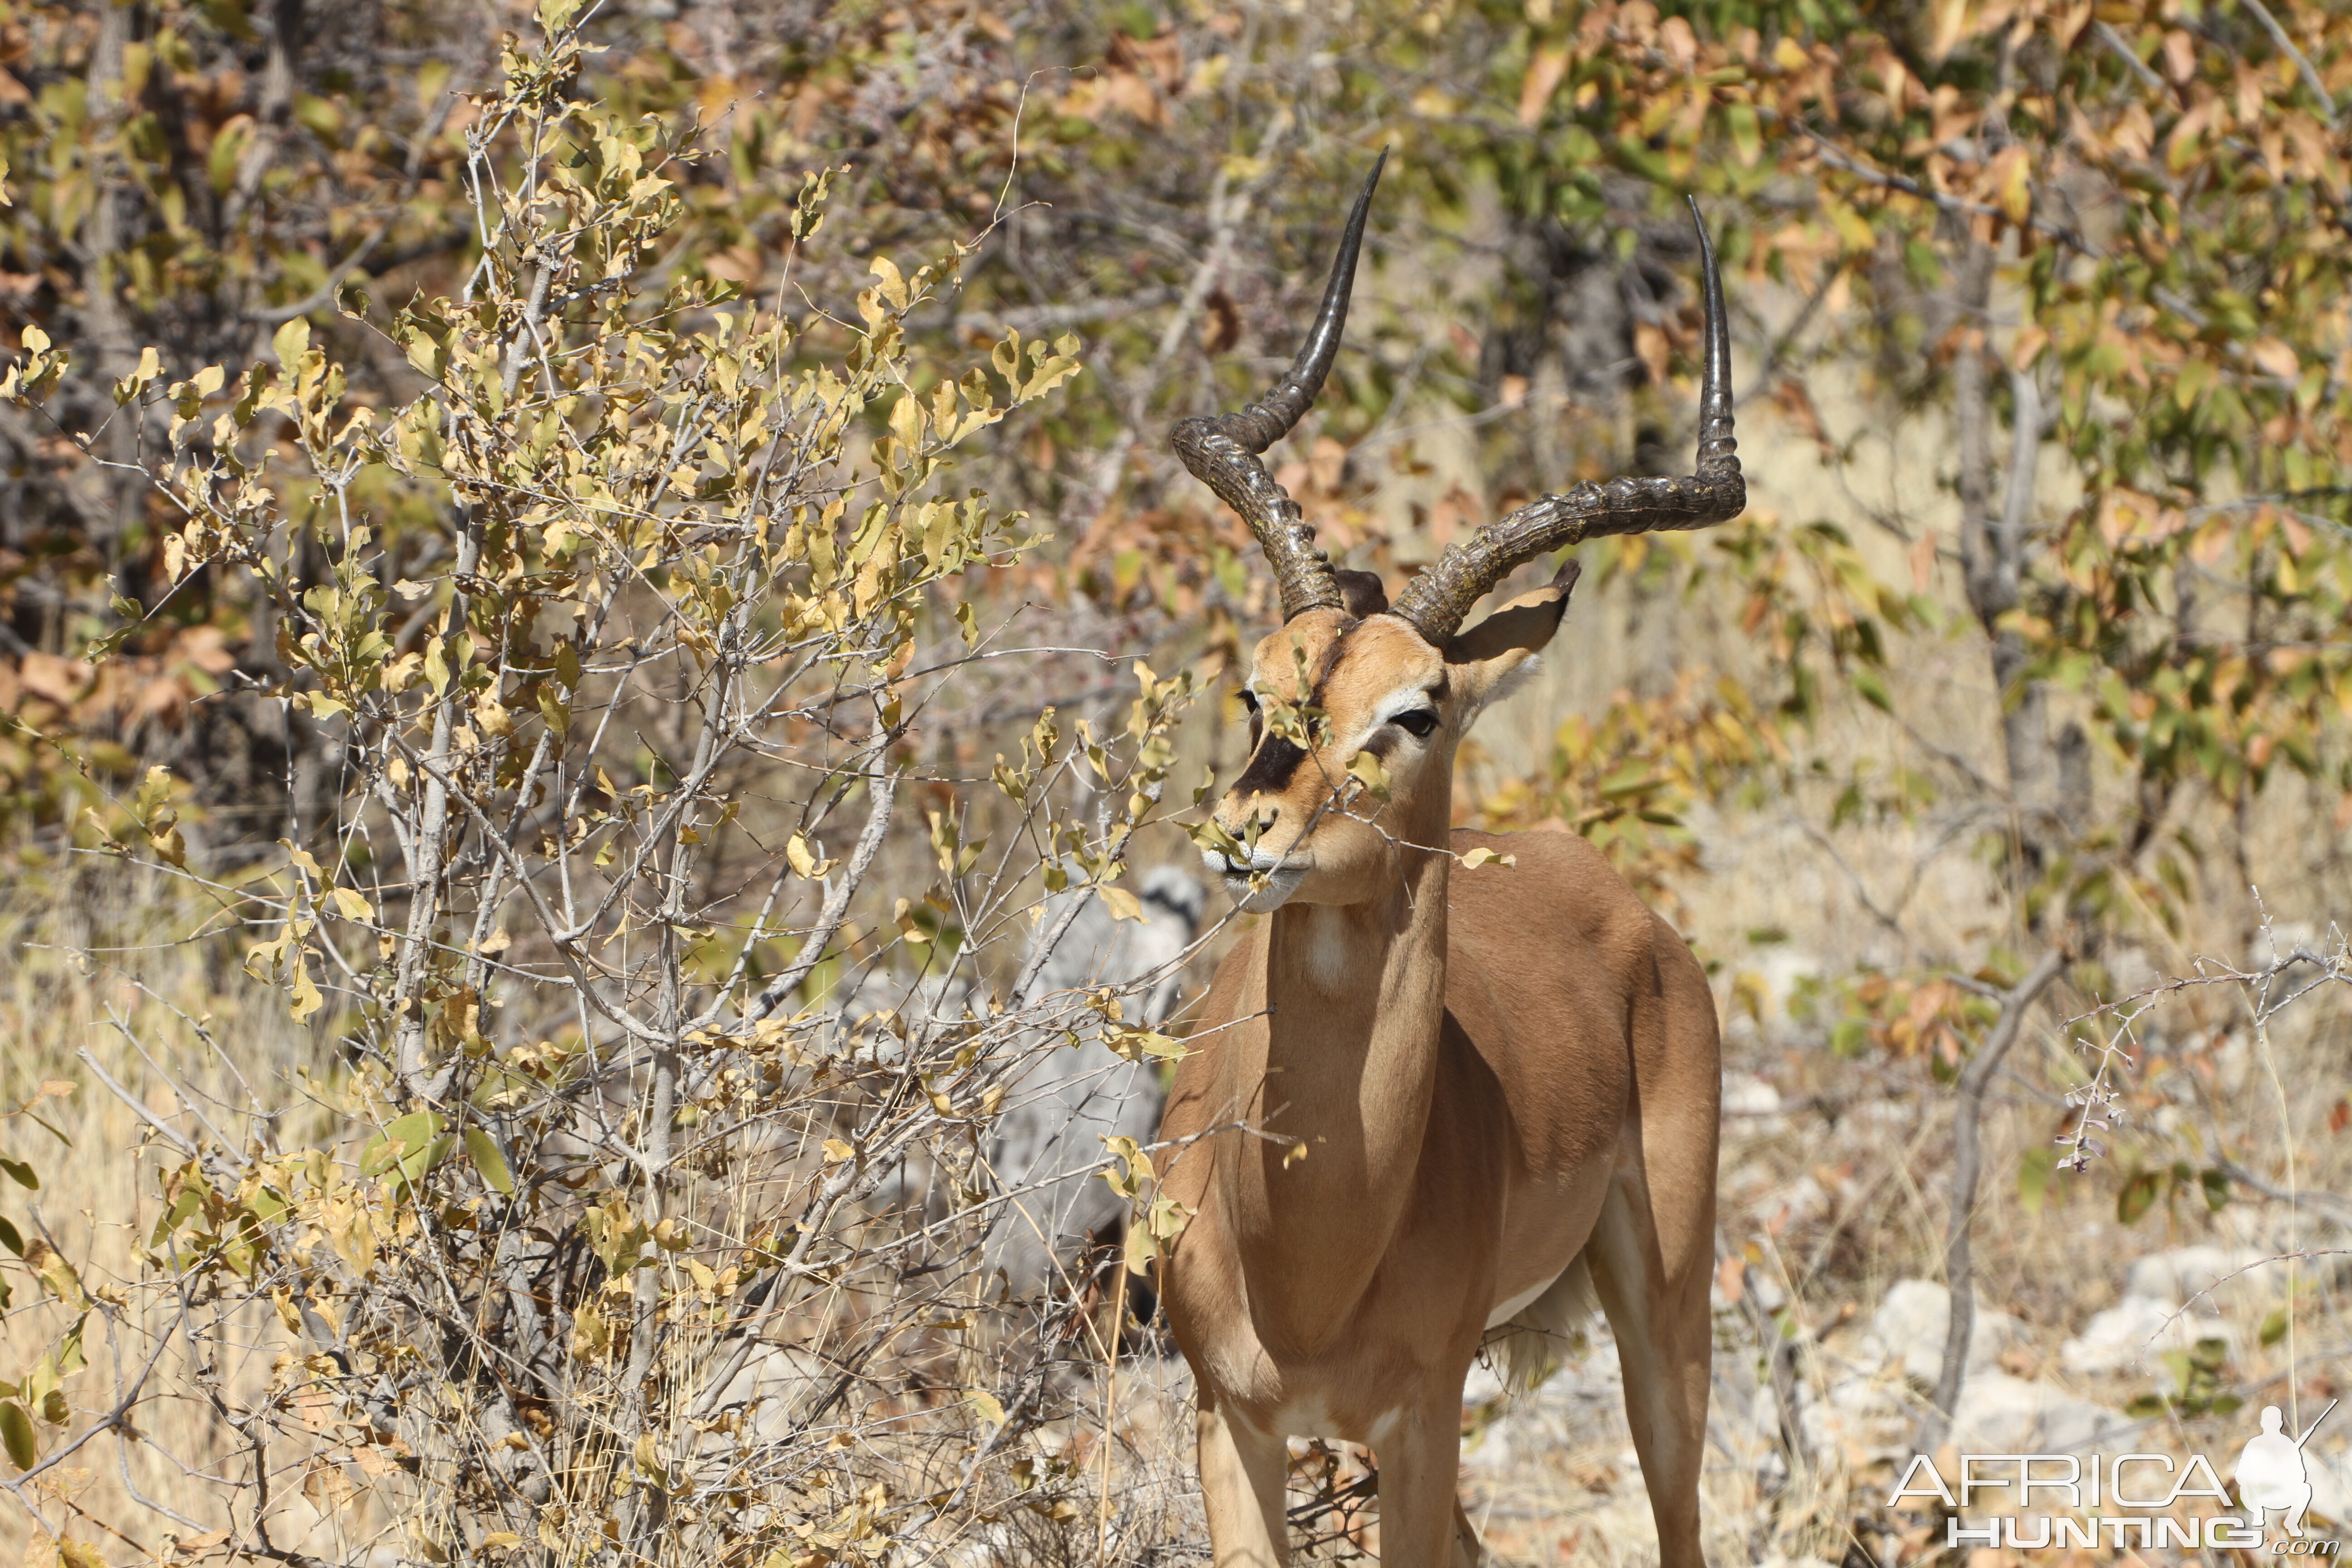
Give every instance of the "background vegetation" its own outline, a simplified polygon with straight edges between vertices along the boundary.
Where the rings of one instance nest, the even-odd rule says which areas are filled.
[[[1181,1048],[1165,1000],[1205,977],[1231,922],[1112,975],[1055,967],[1071,934],[1171,919],[1139,873],[1186,861],[1190,792],[1241,753],[1234,660],[1272,612],[1247,533],[1181,476],[1161,433],[1255,389],[1294,350],[1355,179],[1391,146],[1346,354],[1315,413],[1275,456],[1333,553],[1398,578],[1520,499],[1582,479],[1687,466],[1698,315],[1682,193],[1698,194],[1727,258],[1750,512],[1714,534],[1602,544],[1549,676],[1485,721],[1456,791],[1467,823],[1588,835],[1686,931],[1715,973],[1731,1041],[1712,1529],[1723,1561],[1931,1554],[1941,1531],[1881,1507],[1890,1458],[2023,1410],[2017,1439],[2105,1411],[2116,1444],[2233,1451],[2247,1401],[2314,1415],[2343,1377],[2346,896],[2352,227],[2345,166],[2352,17],[2304,0],[1625,4],[572,5],[105,0],[1,7],[0,828],[9,936],[0,1080],[0,1486],[28,1562],[1122,1561],[1199,1556],[1180,1373],[1114,1255],[1024,1277],[1005,1247],[1043,1202],[1006,1140],[1054,1061],[1153,1064]],[[1501,1557],[1639,1560],[1645,1548],[1604,1351],[1549,1405],[1473,1404],[1470,1494]],[[1327,1555],[1375,1547],[1366,1455],[1302,1450],[1298,1519]],[[1139,1264],[1183,1219],[1150,1196],[1151,1152],[1115,1142],[1087,1158],[1141,1214],[1122,1255]],[[2096,1315],[2147,1300],[2142,1255],[2177,1264],[2172,1306],[2102,1361]],[[2000,1310],[1985,1330],[1888,1314],[1916,1276]]]

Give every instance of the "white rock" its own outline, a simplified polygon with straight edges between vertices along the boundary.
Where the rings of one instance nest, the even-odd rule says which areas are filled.
[[[1806,1443],[1818,1454],[1841,1454],[1853,1447],[1867,1459],[1899,1458],[1906,1450],[1917,1419],[1915,1406],[1881,1378],[1847,1377],[1831,1384],[1826,1400],[1807,1400],[1801,1404],[1800,1418]]]
[[[1830,1194],[1817,1179],[1809,1173],[1801,1175],[1782,1189],[1777,1212],[1766,1205],[1769,1200],[1758,1204],[1757,1214],[1774,1230],[1803,1226],[1823,1215],[1830,1206]]]
[[[2223,1302],[2219,1298],[2262,1300],[2284,1289],[2284,1268],[2262,1268],[2268,1256],[2252,1248],[2200,1245],[2165,1249],[2137,1259],[2127,1271],[2124,1295],[2148,1299],[2172,1304],[2188,1303],[2200,1315],[2216,1315]]]
[[[2043,1402],[2042,1392],[2037,1384],[1996,1370],[1973,1372],[1965,1379],[1952,1422],[1952,1441],[1964,1451],[2018,1453],[2032,1451]]]
[[[1889,1358],[1899,1358],[1905,1376],[1932,1385],[1940,1373],[1946,1336],[1949,1326],[1949,1293],[1946,1285],[1921,1279],[1899,1280],[1889,1289],[1872,1321],[1872,1331]],[[1979,1301],[1975,1308],[1966,1364],[1972,1370],[1990,1365],[2001,1351],[2024,1339],[2023,1325],[2013,1316],[1988,1309]]]
[[[1963,1450],[1983,1452],[2071,1452],[2086,1448],[2111,1430],[2119,1431],[2127,1425],[2122,1415],[2070,1396],[2048,1384],[2019,1378],[1995,1369],[1971,1373],[1964,1383],[1953,1422],[1953,1440]]]
[[[1774,1026],[1787,1023],[1787,1006],[1803,981],[1820,978],[1824,970],[1820,958],[1790,945],[1776,945],[1757,955],[1750,966],[1769,999],[1766,1009],[1768,1019]]]
[[[2076,1375],[2098,1375],[2155,1367],[2163,1352],[2190,1348],[2199,1338],[2212,1337],[2223,1328],[2213,1320],[2184,1311],[2168,1302],[2143,1295],[2129,1295],[2116,1306],[2094,1314],[2080,1335],[2067,1340],[2059,1351],[2061,1366]]]
[[[1742,1118],[1757,1131],[1777,1131],[1785,1124],[1782,1096],[1771,1082],[1750,1072],[1727,1075],[1723,1087],[1722,1110],[1724,1116]]]
[[[1516,1458],[1514,1438],[1516,1424],[1508,1420],[1488,1422],[1464,1444],[1460,1457],[1461,1466],[1475,1471],[1498,1474],[1509,1470]]]
[[[2114,1440],[2115,1435],[2126,1432],[2135,1425],[2121,1413],[2062,1394],[2044,1385],[2045,1398],[2039,1413],[2039,1438],[2043,1452],[2086,1453],[2095,1445]]]

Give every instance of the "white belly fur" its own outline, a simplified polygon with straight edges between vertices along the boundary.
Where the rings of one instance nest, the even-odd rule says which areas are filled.
[[[1509,1322],[1520,1312],[1538,1300],[1558,1281],[1560,1275],[1557,1274],[1520,1294],[1508,1299],[1496,1307],[1486,1321],[1486,1327],[1491,1329]]]

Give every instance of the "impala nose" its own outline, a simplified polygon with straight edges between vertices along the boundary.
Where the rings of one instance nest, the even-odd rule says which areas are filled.
[[[1276,795],[1287,787],[1299,764],[1306,760],[1308,752],[1283,735],[1269,735],[1264,740],[1244,773],[1232,786],[1232,798],[1246,801],[1254,795]]]

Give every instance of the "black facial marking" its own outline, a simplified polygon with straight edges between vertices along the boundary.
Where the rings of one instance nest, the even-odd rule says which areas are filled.
[[[1285,736],[1276,735],[1267,737],[1258,748],[1244,773],[1234,782],[1234,792],[1244,801],[1253,794],[1276,794],[1286,788],[1297,767],[1309,753]]]
[[[1324,651],[1310,679],[1307,702],[1320,705],[1325,686],[1343,655],[1348,637],[1362,624],[1358,621],[1350,621],[1342,625]]]

